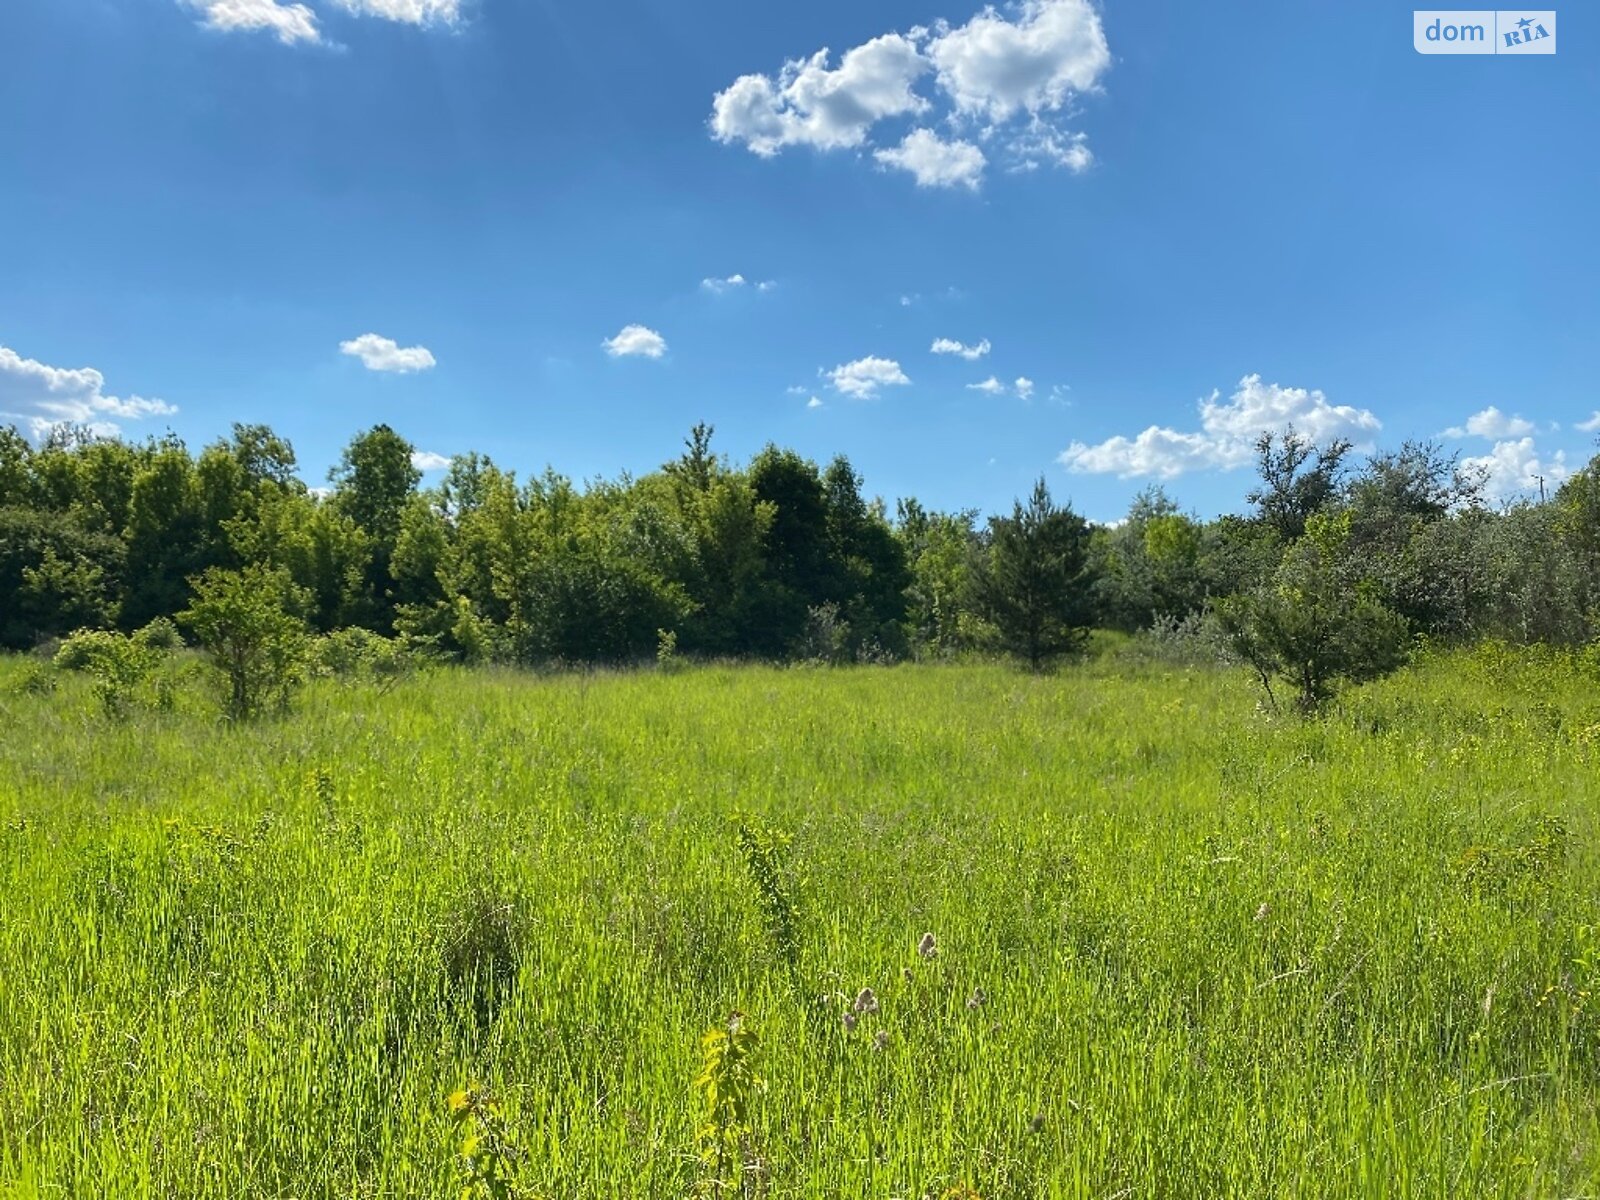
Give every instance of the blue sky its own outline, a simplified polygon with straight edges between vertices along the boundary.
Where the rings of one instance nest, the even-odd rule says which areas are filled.
[[[1564,10],[1555,56],[1418,56],[1409,7],[1363,2],[1216,7],[1180,0],[1038,0],[986,10],[968,0],[752,5],[746,0],[648,0],[607,5],[510,0],[8,0],[0,8],[0,411],[28,430],[65,415],[141,437],[169,427],[199,446],[241,421],[267,421],[292,440],[314,484],[356,430],[388,421],[434,459],[475,448],[526,475],[548,464],[577,478],[648,470],[673,454],[693,422],[713,422],[719,448],[741,460],[770,439],[820,459],[847,453],[876,494],[995,511],[1045,473],[1058,497],[1103,520],[1151,481],[1206,515],[1239,507],[1251,475],[1242,448],[1260,425],[1282,422],[1385,446],[1432,435],[1490,467],[1501,496],[1583,465],[1600,428],[1599,62],[1587,9]]]

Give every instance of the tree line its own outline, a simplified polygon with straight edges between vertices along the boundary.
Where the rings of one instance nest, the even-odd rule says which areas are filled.
[[[315,633],[360,628],[463,661],[601,663],[649,658],[667,637],[687,655],[768,659],[887,660],[1003,650],[1038,666],[1075,649],[1091,628],[1137,631],[1211,620],[1266,678],[1291,678],[1319,655],[1378,663],[1410,637],[1582,643],[1595,635],[1600,604],[1600,456],[1543,502],[1490,507],[1480,480],[1432,443],[1410,443],[1357,464],[1346,441],[1318,445],[1291,429],[1262,433],[1248,513],[1205,520],[1184,512],[1159,486],[1142,492],[1119,524],[1095,526],[1053,499],[1043,481],[1004,515],[931,510],[908,498],[891,514],[842,455],[823,466],[771,444],[741,466],[714,452],[710,427],[696,426],[678,456],[650,473],[580,486],[551,470],[523,481],[482,454],[457,456],[435,486],[424,488],[410,442],[383,424],[353,438],[322,490],[301,482],[292,445],[264,425],[243,425],[195,454],[173,435],[134,444],[63,426],[35,445],[14,428],[0,429],[0,646],[22,650],[85,628],[134,629],[189,613],[205,581],[248,570],[251,592]],[[1294,681],[1300,696],[1321,694],[1340,668],[1326,678]]]

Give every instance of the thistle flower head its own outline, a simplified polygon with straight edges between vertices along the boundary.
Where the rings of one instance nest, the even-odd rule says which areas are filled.
[[[882,1051],[886,1049],[890,1039],[890,1035],[887,1029],[880,1029],[875,1033],[873,1044],[875,1050]]]
[[[853,1011],[847,1010],[842,1014],[842,1024],[843,1028],[846,1033],[852,1032],[856,1028],[858,1021],[858,1017]]]
[[[865,987],[860,990],[853,1004],[854,1012],[867,1014],[876,1013],[879,1009],[879,1004],[876,995],[870,987]]]

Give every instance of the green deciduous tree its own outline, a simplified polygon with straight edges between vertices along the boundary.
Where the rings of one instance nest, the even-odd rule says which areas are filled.
[[[239,571],[213,567],[191,582],[195,599],[178,618],[192,630],[225,683],[225,711],[232,720],[248,719],[271,707],[284,707],[302,679],[310,635],[302,615],[310,599],[292,580],[286,569],[256,562]]]

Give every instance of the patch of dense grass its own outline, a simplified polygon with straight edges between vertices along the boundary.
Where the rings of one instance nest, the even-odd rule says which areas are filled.
[[[82,679],[26,688],[20,659],[0,664],[0,1189],[15,1196],[423,1196],[460,1186],[447,1095],[471,1080],[497,1094],[523,1187],[544,1197],[676,1197],[697,1187],[699,1035],[738,1008],[759,1037],[744,1190],[785,1197],[920,1197],[968,1186],[984,1197],[1568,1197],[1600,1189],[1600,1002],[1594,783],[1600,759],[1600,697],[1594,676],[1568,660],[1485,652],[1441,659],[1357,692],[1315,724],[1263,715],[1241,676],[1093,665],[1040,679],[993,667],[802,670],[697,668],[679,673],[551,677],[436,670],[387,691],[319,683],[291,718],[249,726],[217,724],[198,696],[109,721]],[[877,1009],[843,1020],[861,988],[873,988]]]

